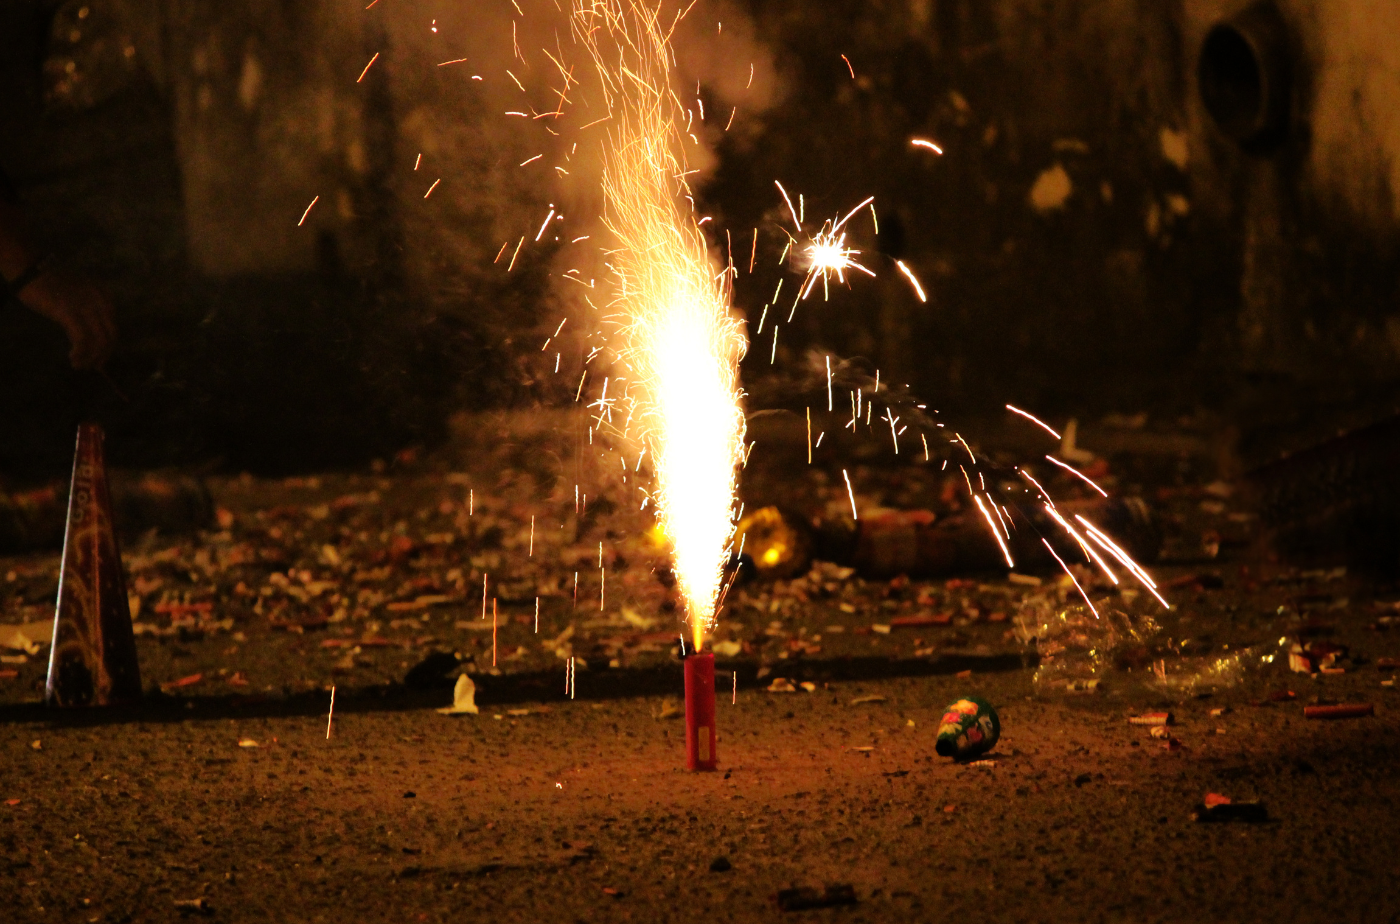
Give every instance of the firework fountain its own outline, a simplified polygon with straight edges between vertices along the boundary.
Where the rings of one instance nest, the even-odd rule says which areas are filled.
[[[651,478],[647,496],[668,545],[690,639],[685,664],[687,755],[691,769],[715,768],[714,659],[703,647],[722,605],[726,562],[732,557],[738,471],[744,458],[745,421],[737,373],[747,346],[744,323],[730,308],[735,266],[713,256],[689,186],[692,160],[702,159],[697,123],[704,119],[702,102],[688,107],[676,92],[671,38],[688,8],[669,13],[648,0],[574,0],[570,13],[572,34],[596,72],[600,109],[580,130],[582,139],[597,139],[601,177],[605,301],[594,304],[606,329],[614,367],[597,402],[599,428],[606,427],[648,465]],[[966,478],[969,493],[1010,568],[1015,566],[1011,545],[1017,521],[1039,533],[1021,507],[1038,506],[1108,580],[1119,583],[1105,558],[1113,558],[1165,606],[1150,576],[1101,530],[1080,516],[1071,524],[1030,474],[1018,466],[1013,471],[1025,484],[1015,490],[962,440],[920,404],[882,392],[877,374],[872,390],[852,389],[851,430],[870,425],[874,402],[884,396],[886,421],[897,454],[900,433],[915,425],[926,462],[931,458],[928,436],[944,431],[944,468],[952,461]],[[843,285],[854,272],[874,276],[847,238],[850,220],[867,208],[878,232],[873,196],[811,233],[804,228],[804,209],[776,183],[793,225],[781,262],[794,254],[793,266],[803,274],[791,311],[820,287],[825,299],[832,279]],[[1041,541],[1094,610],[1086,592],[1047,536]],[[893,260],[920,302],[928,298],[911,268]],[[556,60],[564,79],[557,111],[539,117],[562,115],[573,72]],[[1103,493],[1089,478],[1051,455],[1046,458]],[[943,153],[934,142],[914,138],[913,147]],[[832,374],[827,366],[828,412],[834,412]],[[859,517],[847,475],[853,517]],[[1029,413],[1010,409],[1049,430]]]
[[[601,82],[607,114],[603,161],[604,223],[612,241],[606,252],[612,288],[608,311],[618,324],[617,368],[626,382],[624,433],[650,461],[654,479],[652,494],[658,522],[671,548],[675,578],[684,605],[692,646],[685,670],[688,763],[693,770],[715,768],[714,655],[703,651],[705,636],[715,619],[734,523],[737,471],[743,455],[744,423],[737,367],[747,345],[741,322],[730,309],[731,271],[714,261],[691,203],[685,147],[695,139],[687,130],[691,117],[672,88],[669,33],[676,23],[662,23],[660,10],[631,0],[578,0],[573,9],[574,37],[587,49]]]

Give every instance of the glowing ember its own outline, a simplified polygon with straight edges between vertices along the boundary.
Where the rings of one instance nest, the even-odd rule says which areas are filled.
[[[747,346],[741,323],[730,311],[730,274],[715,265],[690,202],[685,149],[686,109],[672,89],[671,53],[659,12],[635,0],[576,0],[573,10],[574,36],[588,49],[602,83],[609,115],[603,154],[604,221],[613,238],[608,253],[614,296],[609,307],[620,316],[619,365],[626,370],[630,411],[626,435],[639,441],[654,470],[656,517],[673,550],[674,569],[697,649],[714,618],[733,531],[736,473],[743,454],[744,419],[738,386],[738,364]]]
[[[872,276],[876,274],[854,260],[861,252],[845,246],[845,235],[823,230],[813,237],[804,252],[807,265],[808,276],[800,297],[805,297],[820,278],[826,296],[830,276],[835,275],[840,282],[845,283],[845,271],[857,270]]]
[[[822,281],[825,297],[829,296],[829,277],[835,275],[840,283],[844,283],[846,271],[857,270],[874,278],[875,273],[854,260],[860,251],[846,246],[846,234],[840,231],[850,219],[862,209],[872,204],[874,197],[868,197],[843,218],[824,223],[816,235],[811,237],[799,255],[806,273],[806,278],[794,304],[808,296],[818,280]],[[791,199],[780,182],[774,180],[787,205],[797,231],[803,232],[801,212],[793,206]],[[797,242],[793,238],[789,246]]]

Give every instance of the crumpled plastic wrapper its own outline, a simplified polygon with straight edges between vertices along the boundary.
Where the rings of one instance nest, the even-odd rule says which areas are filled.
[[[1276,643],[1235,648],[1217,647],[1207,651],[1193,651],[1188,643],[1175,643],[1160,622],[1150,614],[1131,614],[1118,609],[1101,608],[1097,616],[1084,605],[1068,605],[1032,599],[1022,606],[1012,625],[1018,639],[1038,654],[1039,661],[1032,684],[1042,692],[1091,692],[1109,689],[1150,689],[1184,697],[1238,685],[1250,670],[1272,662],[1278,654]]]

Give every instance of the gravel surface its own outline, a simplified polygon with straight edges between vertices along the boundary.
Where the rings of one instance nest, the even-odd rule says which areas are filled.
[[[821,686],[815,694],[742,691],[737,705],[720,705],[720,773],[684,772],[682,726],[656,697],[498,708],[486,701],[479,716],[448,717],[404,703],[339,709],[328,741],[324,714],[290,714],[286,703],[236,707],[205,702],[102,717],[11,718],[1,749],[5,775],[0,828],[12,920],[158,921],[177,917],[176,902],[203,899],[221,920],[637,920],[751,920],[777,918],[776,892],[795,886],[853,885],[858,905],[803,913],[813,919],[890,920],[967,918],[1005,921],[1394,920],[1397,862],[1387,834],[1400,825],[1400,729],[1389,692],[1377,717],[1343,722],[1304,722],[1300,703],[1247,706],[1248,691],[1176,706],[1177,751],[1126,721],[1138,706],[1107,695],[1046,700],[1020,674],[917,678]],[[932,741],[943,704],[968,691],[998,702],[1005,732],[985,764],[962,765],[932,756]],[[1189,816],[1208,791],[1266,804],[1270,822],[1204,825]],[[1343,698],[1374,697],[1374,677],[1328,686]]]
[[[218,521],[196,536],[129,536],[125,549],[147,702],[129,709],[52,712],[40,704],[47,648],[8,649],[0,666],[0,876],[12,921],[331,920],[711,921],[717,919],[1092,921],[1400,920],[1391,832],[1400,828],[1400,712],[1388,660],[1400,654],[1395,587],[1332,568],[1288,568],[1260,552],[1250,512],[1229,487],[1176,462],[1116,456],[1103,479],[1152,502],[1164,527],[1164,560],[1153,571],[1176,608],[1165,614],[1145,595],[1089,584],[1107,619],[1087,623],[1070,580],[1052,573],[879,581],[822,561],[792,580],[738,585],[713,639],[718,655],[720,772],[685,772],[674,603],[645,513],[623,504],[609,473],[564,453],[574,430],[503,419],[464,427],[451,447],[422,460],[409,453],[373,471],[287,479],[213,478]],[[848,503],[838,470],[755,465],[745,474],[745,503],[822,511]],[[1001,711],[1002,740],[984,760],[958,764],[933,755],[942,708],[961,695],[982,695]],[[957,512],[942,471],[853,464],[859,503]],[[57,553],[0,559],[0,624],[21,625],[51,618]],[[1191,818],[1208,794],[1265,806],[1268,822],[1203,823]],[[783,912],[780,891],[845,885],[855,905]],[[1304,720],[1306,704],[1373,702],[1375,716],[1341,721]],[[474,677],[479,715],[442,716],[458,674]],[[1289,670],[1294,644],[1330,661],[1327,674]],[[1129,717],[1169,709],[1175,723],[1156,732]],[[577,668],[574,699],[563,687],[570,658]],[[337,690],[333,732],[326,738],[331,686]]]

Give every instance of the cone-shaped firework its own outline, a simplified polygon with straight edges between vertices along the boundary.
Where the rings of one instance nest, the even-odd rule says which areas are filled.
[[[54,706],[107,705],[134,701],[140,697],[139,668],[119,548],[114,531],[103,451],[103,430],[94,423],[79,426],[70,494],[56,615],[45,699]]]

